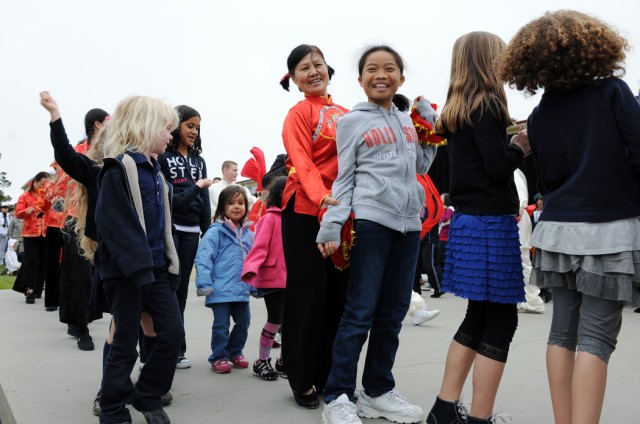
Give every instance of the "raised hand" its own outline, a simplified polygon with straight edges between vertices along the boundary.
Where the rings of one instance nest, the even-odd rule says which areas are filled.
[[[51,122],[52,122],[60,118],[60,115],[58,105],[54,98],[53,98],[48,91],[42,91],[40,94],[40,103],[46,110],[50,112],[51,118]]]

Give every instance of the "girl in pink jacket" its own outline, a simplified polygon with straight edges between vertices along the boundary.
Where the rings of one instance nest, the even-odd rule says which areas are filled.
[[[276,334],[280,328],[283,314],[286,279],[287,275],[283,248],[281,222],[281,210],[282,194],[288,177],[277,177],[266,189],[267,194],[265,200],[267,207],[267,212],[258,222],[253,246],[245,260],[242,272],[242,280],[249,283],[256,288],[255,296],[264,298],[268,316],[260,337],[259,358],[253,363],[253,373],[262,380],[272,381],[277,379],[279,375],[286,378],[281,357],[277,361],[273,369],[270,356]]]

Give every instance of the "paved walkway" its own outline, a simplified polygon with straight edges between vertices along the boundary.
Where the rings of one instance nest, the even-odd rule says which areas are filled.
[[[91,413],[92,402],[99,385],[102,348],[109,320],[105,318],[89,326],[96,345],[96,351],[83,352],[78,349],[74,340],[66,335],[66,327],[58,322],[57,312],[45,312],[42,299],[34,305],[26,305],[22,296],[10,290],[0,291],[0,419],[3,424],[85,424],[99,422]],[[228,375],[217,375],[210,371],[208,361],[212,313],[202,305],[202,299],[191,296],[187,304],[186,323],[188,355],[194,363],[191,369],[177,370],[172,391],[175,401],[166,409],[174,424],[228,424],[245,423],[286,424],[319,423],[321,410],[306,410],[295,405],[287,381],[264,382],[259,380],[248,370],[234,370]],[[465,302],[448,294],[439,299],[430,299],[426,293],[427,305],[443,311],[437,319],[421,326],[412,326],[407,317],[401,336],[401,342],[394,370],[398,390],[426,410],[430,408],[439,389],[448,345],[464,314]],[[551,316],[552,302],[544,315],[519,314],[520,321],[497,401],[496,410],[512,415],[514,424],[553,423],[545,371],[545,343]],[[618,348],[610,364],[608,390],[601,423],[640,423],[640,316],[625,308],[623,326]],[[253,359],[257,356],[259,332],[267,316],[263,302],[251,299],[252,323],[245,353],[248,358]],[[133,410],[134,424],[144,424],[143,416]],[[464,392],[464,399],[471,400],[469,383]],[[365,424],[387,422],[383,420],[363,420]]]

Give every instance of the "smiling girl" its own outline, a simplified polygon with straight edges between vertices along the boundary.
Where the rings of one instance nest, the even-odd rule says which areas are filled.
[[[222,190],[214,217],[214,222],[204,236],[198,249],[195,261],[196,267],[196,284],[198,296],[206,296],[205,306],[212,308],[214,318],[212,327],[210,364],[213,371],[220,374],[229,373],[233,367],[243,369],[248,367],[249,363],[242,353],[247,339],[250,320],[249,298],[250,286],[241,280],[243,263],[253,243],[254,237],[249,228],[248,213],[248,200],[245,188],[234,184]],[[234,321],[233,330],[229,332],[231,317]]]
[[[202,151],[200,132],[201,117],[197,111],[189,106],[180,105],[175,108],[180,117],[180,124],[172,133],[172,139],[165,153],[160,156],[158,161],[166,178],[173,185],[173,201],[172,218],[175,229],[173,238],[181,265],[179,284],[176,290],[178,302],[183,320],[191,274],[200,236],[205,233],[211,222],[211,214],[208,188],[211,184],[211,180],[207,178],[207,166],[201,155]],[[177,361],[177,368],[187,368],[191,367],[191,361],[185,357],[186,343],[183,339],[180,349],[180,354]]]
[[[340,243],[340,230],[352,212],[357,241],[351,252],[351,270],[344,313],[334,342],[332,366],[324,393],[325,406],[322,416],[323,423],[360,423],[358,416],[366,418],[382,417],[394,422],[411,423],[422,421],[425,415],[421,408],[411,404],[394,390],[395,384],[392,369],[399,343],[399,333],[410,302],[422,224],[420,217],[421,208],[425,201],[425,192],[414,175],[427,173],[435,155],[436,147],[420,144],[410,116],[399,111],[393,103],[393,97],[404,82],[404,61],[394,49],[384,45],[371,47],[364,52],[359,62],[359,81],[369,101],[360,103],[339,122],[337,131],[338,175],[331,192],[338,204],[330,205],[323,217],[317,238],[318,248],[324,257],[334,254]],[[362,380],[363,390],[354,406],[358,358],[368,335],[369,342]]]

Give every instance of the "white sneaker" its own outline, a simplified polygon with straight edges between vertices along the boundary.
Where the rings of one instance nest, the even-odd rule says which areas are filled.
[[[342,394],[335,400],[324,406],[321,421],[324,424],[362,424],[362,422],[358,416],[356,405],[352,403],[346,394]]]
[[[357,404],[357,414],[363,418],[384,418],[390,421],[398,423],[415,423],[422,422],[425,418],[426,414],[419,406],[411,404],[404,397],[394,390],[386,393],[378,397],[373,398],[366,395],[363,390],[360,394]]]
[[[184,357],[179,357],[177,362],[176,367],[178,369],[183,369],[190,368],[191,366],[191,362],[188,358]]]
[[[440,314],[440,310],[433,310],[431,311],[424,309],[420,310],[416,310],[412,316],[412,321],[413,325],[419,325],[435,318]]]

